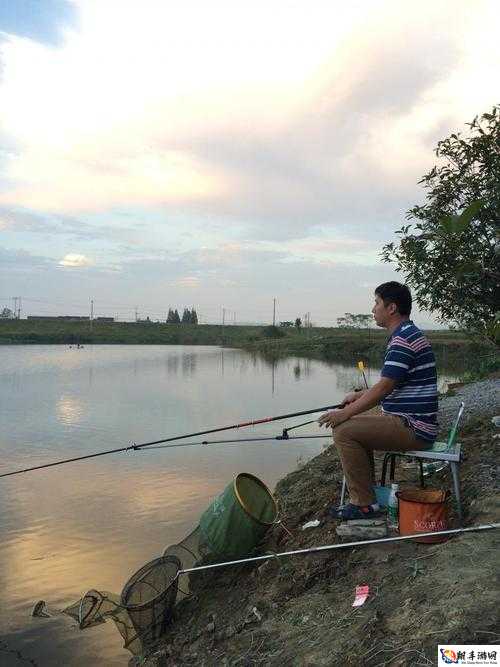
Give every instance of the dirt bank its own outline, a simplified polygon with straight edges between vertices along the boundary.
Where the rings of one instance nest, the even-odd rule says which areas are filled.
[[[269,562],[259,567],[245,567],[192,577],[193,596],[178,606],[175,620],[160,650],[141,663],[151,667],[181,665],[229,665],[233,666],[274,665],[435,665],[438,643],[498,643],[500,635],[497,619],[498,601],[494,580],[500,531],[461,535],[439,545],[404,543],[344,549],[321,555],[302,556]],[[336,522],[326,518],[327,508],[339,495],[341,471],[337,455],[330,448],[281,481],[275,490],[284,522],[293,536],[276,527],[261,550],[281,551],[339,541],[335,534]],[[463,496],[467,525],[498,521],[495,450],[499,441],[490,418],[470,421],[461,438],[465,454],[462,470]],[[355,586],[368,583],[371,592],[367,602],[359,608],[352,608]],[[436,473],[429,481],[430,486],[439,487],[449,484],[448,472]],[[321,518],[321,527],[303,532],[300,525],[313,518]],[[415,470],[400,470],[405,484],[416,485]]]

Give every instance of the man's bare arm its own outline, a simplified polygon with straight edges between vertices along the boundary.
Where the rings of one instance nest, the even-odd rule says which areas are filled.
[[[366,411],[377,405],[388,395],[392,392],[396,385],[396,381],[390,378],[382,377],[377,383],[367,390],[364,391],[361,396],[354,401],[348,404],[343,410],[348,418]]]
[[[369,389],[363,391],[359,397],[348,403],[344,408],[328,412],[321,415],[318,421],[320,425],[335,426],[356,415],[364,412],[379,404],[383,398],[392,392],[396,385],[396,381],[390,378],[382,377],[374,386]]]

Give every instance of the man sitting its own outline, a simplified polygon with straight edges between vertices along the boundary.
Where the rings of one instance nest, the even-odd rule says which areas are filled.
[[[396,282],[386,282],[375,289],[375,304],[372,310],[376,324],[390,333],[380,380],[372,387],[363,391],[350,393],[344,398],[344,407],[324,413],[319,419],[319,424],[331,427],[334,431],[334,442],[339,452],[350,495],[351,503],[334,511],[335,516],[347,520],[376,517],[380,514],[374,491],[373,450],[401,451],[430,449],[437,436],[437,380],[435,358],[428,340],[409,318],[412,304],[411,293],[407,286]],[[382,414],[362,414],[380,403],[382,408]]]

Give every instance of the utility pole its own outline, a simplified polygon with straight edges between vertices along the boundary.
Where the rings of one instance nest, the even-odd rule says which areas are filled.
[[[233,316],[233,325],[236,325],[236,311],[234,311]]]
[[[135,322],[139,321],[138,320],[138,306],[135,306]]]
[[[222,311],[222,326],[226,325],[225,324],[225,316],[226,310],[223,306]]]
[[[274,298],[273,301],[273,327],[275,327],[276,317],[276,298]]]
[[[20,311],[21,297],[12,297],[12,299],[14,303],[13,310],[13,314],[15,319],[20,319]]]
[[[90,315],[89,325],[90,323],[90,332],[92,332],[93,328],[94,307],[94,302],[92,298],[91,300]]]

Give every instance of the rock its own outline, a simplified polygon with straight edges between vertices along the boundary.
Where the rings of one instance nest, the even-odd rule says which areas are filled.
[[[339,525],[336,530],[338,536],[346,538],[365,540],[387,537],[387,526],[384,522],[380,525],[350,525],[356,522],[346,522]]]
[[[261,613],[257,608],[258,607],[252,606],[254,607],[249,607],[244,623],[248,625],[252,623],[261,622],[262,618],[262,614]]]

